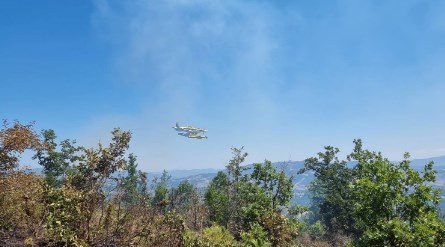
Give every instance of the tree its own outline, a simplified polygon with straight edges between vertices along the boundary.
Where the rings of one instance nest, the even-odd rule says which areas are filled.
[[[155,182],[154,195],[153,199],[152,200],[152,205],[159,208],[160,211],[165,213],[167,208],[169,195],[168,182],[169,181],[171,177],[168,173],[168,172],[164,170],[160,179],[158,179],[160,180]]]
[[[126,175],[122,180],[122,185],[124,192],[124,197],[123,199],[126,203],[131,205],[137,203],[138,189],[138,180],[139,178],[137,168],[137,164],[136,157],[134,154],[130,154],[128,159],[128,163],[124,166],[124,171],[126,171]]]
[[[103,186],[111,176],[115,172],[124,168],[126,164],[125,153],[129,147],[129,143],[131,139],[131,133],[127,131],[123,131],[116,127],[112,132],[112,142],[105,148],[100,142],[97,148],[91,148],[89,149],[81,147],[81,151],[83,152],[81,161],[75,168],[71,177],[71,182],[76,188],[81,189],[100,191],[103,187]]]
[[[264,191],[265,195],[271,199],[271,203],[269,206],[272,211],[278,212],[280,207],[286,207],[292,197],[292,191],[293,185],[292,183],[293,177],[287,177],[284,171],[277,171],[272,165],[270,161],[266,160],[264,164],[258,163],[254,164],[254,168],[252,173],[249,178],[258,186]]]
[[[315,220],[319,219],[327,226],[328,234],[332,236],[339,229],[354,236],[354,246],[408,246],[412,243],[421,246],[440,246],[445,244],[445,225],[438,219],[437,210],[440,199],[440,191],[432,187],[436,173],[432,168],[432,163],[427,164],[420,173],[410,167],[409,155],[405,153],[405,160],[399,163],[392,163],[379,152],[374,152],[363,149],[361,140],[354,140],[355,148],[348,158],[352,167],[348,167],[346,161],[339,161],[337,157],[338,149],[326,146],[326,153],[319,153],[319,157],[307,159],[304,168],[300,172],[311,170],[315,172],[315,179],[311,184],[310,190],[313,194],[312,201],[316,214]]]
[[[14,122],[12,127],[10,127],[8,122],[5,119],[3,122],[3,129],[0,130],[0,173],[4,173],[13,169],[18,166],[19,159],[21,154],[26,150],[40,150],[45,148],[45,144],[41,141],[39,136],[33,129],[33,123],[27,124],[29,125],[24,125],[17,121]]]
[[[243,196],[241,193],[241,188],[243,187],[244,179],[243,171],[249,169],[241,166],[248,154],[243,151],[243,147],[239,148],[240,149],[231,147],[232,153],[233,156],[226,168],[226,172],[220,171],[213,179],[209,185],[205,194],[205,202],[209,209],[210,216],[210,220],[228,228],[233,234],[239,237],[242,226],[242,208],[244,200]]]
[[[227,173],[220,171],[214,178],[209,185],[205,194],[205,202],[209,209],[209,214],[210,220],[228,228],[237,239],[241,238],[241,233],[249,231],[258,224],[266,230],[269,240],[273,246],[279,246],[285,242],[290,240],[289,227],[285,218],[280,212],[287,207],[289,202],[292,197],[292,190],[293,188],[292,177],[287,177],[284,171],[277,171],[273,166],[271,162],[266,160],[263,164],[259,163],[253,165],[253,170],[250,174],[244,171],[250,168],[240,166],[248,154],[241,149],[232,148],[233,156],[227,167]]]
[[[75,147],[75,141],[67,140],[62,141],[60,144],[61,149],[57,152],[57,144],[55,140],[57,136],[53,130],[43,130],[42,132],[43,140],[47,148],[38,150],[36,154],[33,157],[33,159],[37,159],[39,164],[44,168],[45,178],[48,185],[55,187],[60,187],[67,174],[68,170],[76,161],[80,161],[81,157],[77,154],[81,149],[81,147]]]
[[[105,186],[108,182],[112,180],[116,181],[117,179],[112,177],[112,174],[124,168],[127,163],[125,157],[131,137],[131,133],[127,131],[123,131],[116,127],[112,132],[112,141],[106,148],[101,144],[96,148],[89,148],[91,149],[82,148],[83,158],[75,168],[72,175],[68,177],[64,187],[70,190],[74,190],[78,192],[83,196],[79,206],[82,210],[79,215],[79,222],[83,222],[78,228],[78,237],[90,242],[93,235],[92,229],[102,225],[106,209],[109,205],[105,202],[112,197],[106,194],[106,189],[111,189]],[[94,217],[99,208],[100,214],[99,220],[93,221]]]
[[[349,168],[346,161],[340,161],[337,156],[339,149],[331,146],[326,146],[324,152],[319,152],[317,157],[309,158],[305,160],[304,167],[299,172],[299,174],[309,171],[313,171],[315,178],[309,185],[309,190],[311,194],[311,200],[312,204],[310,209],[314,216],[310,223],[314,223],[319,219],[327,228],[328,232],[332,235],[340,232],[348,234],[360,235],[353,227],[355,220],[353,214],[352,192],[349,185],[354,179],[354,173],[353,169]]]
[[[293,177],[287,177],[284,171],[278,171],[273,167],[271,162],[266,160],[264,164],[258,163],[253,165],[253,172],[249,175],[245,173],[243,181],[246,181],[241,188],[241,193],[245,201],[242,208],[243,230],[248,231],[254,230],[253,227],[258,223],[267,233],[267,240],[274,246],[283,246],[291,240],[290,228],[288,224],[285,216],[281,213],[283,209],[287,209],[290,200],[292,197],[293,182],[292,184]]]
[[[263,216],[270,215],[274,213],[280,213],[281,209],[287,207],[289,202],[292,197],[292,187],[293,189],[292,177],[288,178],[284,172],[279,172],[272,166],[271,162],[266,160],[264,164],[258,163],[253,165],[254,169],[250,175],[245,174],[245,181],[247,181],[242,188],[241,194],[246,202],[243,208],[243,217],[244,227],[246,228],[254,222],[260,222]]]
[[[205,204],[206,204],[209,210],[209,220],[223,226],[227,226],[229,219],[228,207],[229,203],[229,182],[227,174],[223,171],[219,171],[209,184],[206,191],[204,196],[205,200]]]
[[[436,172],[432,169],[433,162],[426,164],[421,174],[410,167],[409,154],[405,153],[403,162],[394,164],[386,158],[382,157],[381,153],[363,150],[361,140],[354,140],[355,148],[349,158],[358,161],[356,168],[356,177],[349,187],[353,190],[354,199],[353,210],[356,220],[355,226],[364,233],[356,243],[357,246],[407,246],[414,242],[419,246],[440,246],[445,245],[445,226],[438,218],[437,210],[440,200],[440,190],[433,188],[431,184],[435,182]]]
[[[170,194],[170,209],[175,210],[179,212],[184,213],[190,208],[192,196],[195,188],[194,187],[188,180],[185,180],[180,182],[180,183],[176,188],[172,188]]]
[[[240,166],[248,155],[248,153],[244,152],[244,147],[238,148],[231,147],[233,156],[228,165],[226,166],[228,182],[228,189],[227,193],[228,203],[227,207],[228,211],[228,228],[235,236],[239,237],[242,226],[242,209],[244,198],[240,191],[244,183],[243,178],[243,172],[249,168]]]
[[[149,204],[149,197],[150,197],[148,189],[148,177],[147,173],[143,172],[139,170],[137,176],[138,174],[137,189],[138,193],[140,196],[143,203],[145,203]]]

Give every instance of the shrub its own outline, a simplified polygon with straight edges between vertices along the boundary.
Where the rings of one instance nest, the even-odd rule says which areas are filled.
[[[12,237],[22,242],[26,238],[40,239],[44,237],[45,230],[43,226],[45,210],[43,203],[43,182],[41,178],[33,174],[29,174],[19,171],[9,172],[9,175],[0,175],[0,239],[10,238]]]
[[[217,225],[204,229],[201,234],[196,233],[191,231],[187,231],[184,238],[184,246],[187,247],[236,247],[240,245],[234,238],[227,229]]]
[[[242,246],[251,247],[270,247],[271,243],[267,240],[267,233],[258,223],[255,223],[251,224],[250,229],[248,232],[243,232],[241,235],[241,240]]]

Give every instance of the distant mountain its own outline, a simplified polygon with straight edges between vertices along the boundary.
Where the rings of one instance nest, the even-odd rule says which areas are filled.
[[[34,173],[38,175],[42,174],[43,172],[43,168],[39,167],[37,168],[33,168],[25,170],[25,172],[30,173]]]
[[[185,169],[181,170],[167,170],[168,174],[173,178],[182,178],[196,175],[203,174],[215,174],[220,170],[214,169]],[[159,171],[155,172],[148,172],[148,174],[151,174],[155,176],[161,176],[163,172],[162,171]]]
[[[438,169],[445,169],[445,156],[437,156],[439,157],[435,157],[420,159],[415,159],[411,161],[411,166],[415,169],[423,169],[424,165],[431,161],[435,162],[434,163],[433,168],[437,170]]]
[[[284,162],[277,162],[273,163],[273,166],[280,170],[283,169],[288,176],[294,176],[294,196],[293,201],[298,204],[307,205],[310,201],[309,195],[307,189],[307,187],[314,178],[313,172],[308,172],[304,174],[298,174],[298,170],[304,167],[304,161],[288,161]],[[433,160],[434,164],[433,167],[437,172],[436,182],[434,183],[434,187],[442,189],[442,199],[441,208],[445,209],[445,156],[438,157],[435,157],[423,159],[415,159],[411,161],[411,166],[418,171],[422,171],[425,164]],[[217,173],[217,171],[209,173],[207,169],[200,173],[200,170],[193,170],[195,174],[188,176],[181,176],[181,172],[175,172],[176,176],[171,178],[171,185],[175,186],[183,180],[187,180],[194,185],[201,189],[204,189]],[[245,167],[253,168],[253,164],[250,164]],[[356,163],[352,162],[348,165],[352,166]]]
[[[307,191],[307,187],[314,178],[313,173],[309,172],[302,174],[297,174],[300,169],[304,167],[304,161],[284,161],[273,163],[273,166],[280,170],[284,170],[288,176],[294,176],[294,195],[293,202],[304,205],[310,202],[309,196]],[[212,179],[215,177],[218,171],[217,169],[193,169],[189,170],[166,170],[171,177],[170,182],[170,186],[177,186],[182,180],[187,180],[199,189],[204,190]],[[434,183],[434,187],[442,189],[442,201],[441,208],[445,209],[445,156],[436,157],[421,159],[415,159],[411,161],[411,166],[418,171],[422,171],[425,164],[431,161],[434,162],[433,168],[437,171],[436,182]],[[151,180],[161,176],[163,172],[148,172],[149,178]],[[38,174],[42,174],[43,168],[35,168],[28,171]],[[254,164],[250,164],[245,167],[252,168]],[[356,164],[352,161],[349,165],[352,166]]]

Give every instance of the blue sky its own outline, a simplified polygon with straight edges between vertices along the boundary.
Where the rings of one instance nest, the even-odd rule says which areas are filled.
[[[244,146],[249,155],[248,162],[295,160],[301,160],[314,155],[326,145],[338,146],[345,154],[351,151],[353,138],[362,138],[367,148],[381,151],[390,159],[401,159],[404,152],[409,151],[414,158],[445,155],[445,15],[445,1],[268,1],[148,0],[126,1],[21,1],[0,2],[0,118],[25,122],[35,121],[38,129],[53,128],[61,138],[76,139],[82,145],[92,146],[109,140],[109,133],[113,127],[121,127],[134,133],[131,149],[139,158],[140,167],[145,170],[208,168],[222,168],[231,157],[230,146]],[[207,140],[191,140],[177,136],[171,127],[176,121],[209,129]]]

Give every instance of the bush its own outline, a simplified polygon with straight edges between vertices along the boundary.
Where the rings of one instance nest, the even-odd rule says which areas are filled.
[[[184,246],[187,247],[236,247],[240,245],[234,238],[227,229],[217,225],[204,229],[201,234],[196,233],[191,231],[187,231],[184,238]]]
[[[60,189],[48,187],[45,194],[46,201],[46,205],[48,212],[46,219],[46,227],[49,239],[53,242],[59,245],[64,245],[68,244],[76,246],[86,246],[85,242],[79,238],[80,225],[82,221],[82,204],[84,197],[80,192],[64,186]]]
[[[27,238],[36,239],[40,239],[44,238],[45,233],[43,225],[45,212],[45,208],[43,202],[43,194],[44,188],[42,179],[36,175],[18,171],[8,173],[8,175],[0,175],[0,239],[13,238],[21,243]]]
[[[248,232],[243,232],[241,235],[241,240],[242,246],[251,247],[270,247],[271,243],[267,240],[267,233],[258,223],[255,223],[251,224],[250,229]]]

